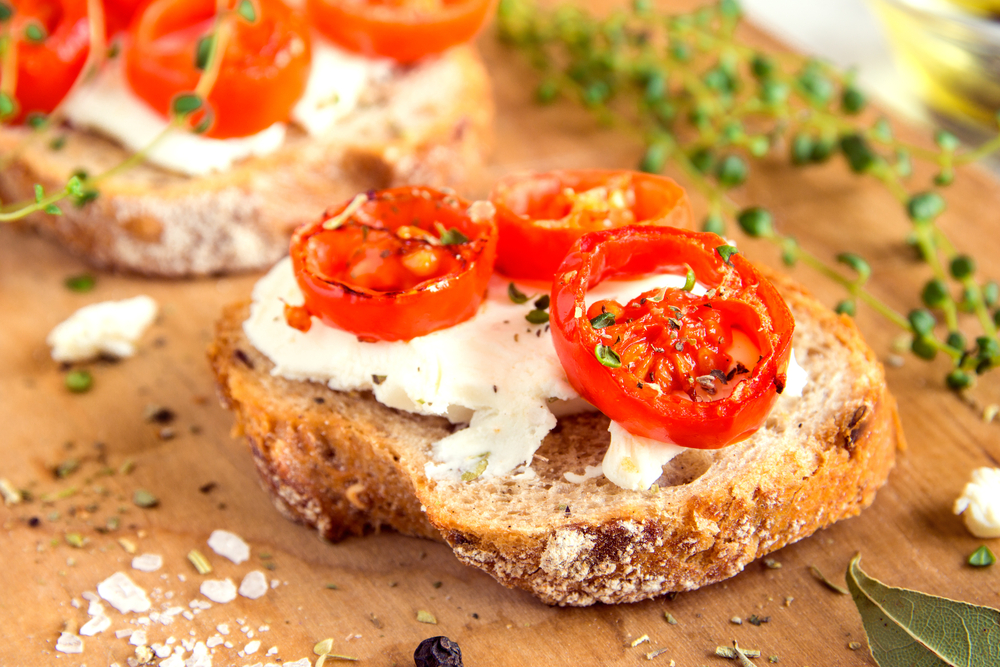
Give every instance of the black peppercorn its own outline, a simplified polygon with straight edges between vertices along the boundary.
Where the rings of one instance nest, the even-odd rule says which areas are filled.
[[[414,654],[416,667],[463,667],[461,651],[457,643],[446,637],[440,636],[423,640],[417,648]]]

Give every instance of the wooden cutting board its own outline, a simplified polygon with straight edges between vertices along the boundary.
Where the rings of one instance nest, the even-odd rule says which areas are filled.
[[[850,557],[860,550],[868,573],[890,583],[980,604],[1000,606],[1000,567],[976,571],[963,563],[981,541],[969,536],[950,508],[974,468],[1000,460],[1000,429],[941,386],[946,364],[908,361],[887,371],[909,441],[888,484],[868,511],[774,554],[780,570],[755,563],[731,580],[690,593],[629,605],[566,609],[546,607],[525,593],[504,589],[483,573],[458,564],[447,546],[388,533],[329,544],[279,516],[259,487],[245,444],[230,438],[231,417],[217,404],[204,352],[221,306],[246,296],[257,276],[166,282],[99,274],[96,290],[80,295],[63,287],[65,277],[86,271],[86,265],[40,238],[0,228],[0,475],[31,492],[33,501],[0,509],[0,665],[125,665],[135,648],[114,631],[144,629],[150,642],[206,640],[228,623],[232,648],[215,647],[214,665],[244,665],[311,658],[315,642],[332,637],[334,651],[357,657],[363,665],[410,665],[418,641],[441,633],[459,642],[469,666],[645,664],[647,653],[666,647],[650,664],[688,666],[726,664],[712,655],[716,646],[738,642],[788,666],[873,665],[866,649],[852,650],[849,643],[865,641],[853,601],[820,585],[807,569],[813,565],[841,584]],[[900,208],[879,185],[848,174],[840,163],[794,171],[777,160],[760,168],[736,198],[773,207],[781,227],[824,258],[846,249],[862,253],[875,267],[872,290],[905,313],[928,274],[903,243],[908,224]],[[494,79],[498,106],[496,154],[473,195],[483,195],[492,179],[518,168],[631,167],[640,148],[568,105],[538,108],[531,101],[532,72],[488,35],[481,42]],[[85,304],[149,293],[163,309],[132,360],[90,365],[95,381],[91,392],[75,396],[64,389],[64,371],[50,359],[45,337],[54,325]],[[973,251],[986,275],[1000,278],[1000,185],[979,169],[961,170],[942,223],[962,249]],[[192,615],[145,627],[109,608],[112,629],[86,640],[80,656],[53,652],[61,629],[77,630],[88,618],[82,594],[120,570],[149,592],[155,609],[178,604]],[[250,569],[261,569],[276,586],[259,600],[240,599],[202,611],[188,608],[204,578],[232,578],[237,584]],[[251,561],[238,565],[212,553],[205,543],[212,530],[235,531],[252,545]],[[876,352],[885,359],[898,332],[863,308],[857,321]],[[135,571],[119,537],[136,544],[138,553],[162,554],[165,566],[155,574]],[[794,274],[828,304],[842,298],[839,290],[804,268]],[[995,372],[974,394],[981,405],[1000,401]],[[185,557],[194,548],[208,556],[215,572],[200,577]],[[758,261],[779,265],[771,248],[747,242],[743,250]],[[151,405],[170,409],[177,417],[167,426],[145,420]],[[141,509],[131,502],[136,489],[146,489],[160,499],[157,508]],[[256,654],[240,657],[251,630],[262,644]],[[58,479],[53,469],[73,459],[79,467]],[[437,626],[416,622],[420,610],[434,614]],[[67,544],[66,535],[76,533],[85,541],[80,549]],[[766,623],[730,622],[755,615]],[[748,28],[748,39],[773,45]],[[645,634],[650,640],[634,648],[629,645]]]

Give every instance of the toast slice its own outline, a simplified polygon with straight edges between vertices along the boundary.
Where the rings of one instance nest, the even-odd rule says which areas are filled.
[[[487,73],[473,46],[461,46],[397,72],[383,87],[320,140],[290,125],[283,148],[268,156],[244,160],[227,171],[202,177],[186,177],[143,163],[101,184],[99,198],[80,209],[65,201],[62,216],[34,213],[26,223],[101,268],[165,277],[206,275],[267,268],[287,252],[290,233],[300,222],[315,219],[329,204],[368,190],[415,182],[455,188],[471,178],[483,162],[490,140],[493,106]],[[0,172],[0,200],[7,202],[33,200],[36,182],[48,192],[60,190],[77,169],[95,175],[121,162],[130,154],[113,142],[95,134],[63,126],[30,139],[27,129],[4,127],[0,129],[0,153],[8,162]],[[58,151],[49,147],[52,138],[66,137]]]
[[[562,418],[538,450],[533,465],[535,480],[496,479],[446,483],[429,480],[424,473],[433,442],[453,431],[447,419],[404,413],[381,405],[368,393],[335,392],[320,384],[287,380],[270,374],[271,362],[251,346],[241,329],[249,311],[247,302],[232,306],[224,312],[209,354],[224,404],[235,412],[236,431],[248,443],[263,484],[284,516],[317,528],[329,540],[389,527],[406,534],[446,541],[462,562],[485,570],[506,586],[526,589],[548,604],[579,606],[637,601],[674,591],[690,590],[736,575],[750,562],[867,507],[887,478],[903,439],[895,403],[884,382],[883,369],[849,317],[833,314],[788,278],[770,276],[787,300],[797,322],[794,340],[796,358],[812,378],[800,398],[782,396],[763,428],[747,441],[716,451],[688,450],[666,465],[654,491],[626,491],[601,478],[571,484],[562,475],[600,464],[609,442],[607,417],[592,413]]]

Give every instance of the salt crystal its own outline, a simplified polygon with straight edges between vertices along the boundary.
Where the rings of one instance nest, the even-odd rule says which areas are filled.
[[[233,648],[233,644],[231,642],[227,641],[224,644],[225,648],[231,649]]]
[[[224,624],[219,624],[216,628],[218,632],[222,635],[229,635],[229,628],[228,624],[222,623]]]
[[[168,657],[171,653],[171,649],[168,645],[164,644],[154,643],[151,647],[155,654],[160,658],[164,658]]]
[[[259,633],[260,632],[266,632],[270,629],[268,625],[263,625],[258,628]]]
[[[130,638],[130,644],[137,646],[143,646],[147,644],[147,635],[145,631],[141,630],[136,630],[138,631],[133,632]]]
[[[87,613],[91,616],[104,616],[104,610],[103,606],[99,601],[99,599],[94,596],[94,599],[90,599]]]
[[[186,638],[181,640],[181,643],[184,649],[189,651],[194,649],[196,643],[195,640]]]
[[[148,626],[150,625],[150,619],[151,618],[143,616],[145,617],[140,617],[136,620],[137,625]]]
[[[62,632],[59,637],[54,650],[68,654],[79,654],[83,652],[84,645],[82,639],[78,636],[72,633]]]
[[[212,603],[197,599],[194,599],[189,602],[189,606],[193,609],[204,610],[210,609],[212,607]]]
[[[75,598],[71,599],[71,604],[74,608],[78,609],[81,607],[81,603],[76,599]]]
[[[120,629],[115,632],[116,638],[120,639],[125,637],[129,637],[132,634],[133,630],[129,629]]]
[[[275,589],[280,585],[280,581],[276,579],[272,579],[270,583],[270,585],[271,589]]]
[[[247,655],[251,655],[255,653],[259,650],[261,643],[258,639],[250,642],[244,647],[244,651]]]
[[[224,580],[208,580],[203,582],[200,587],[201,594],[214,602],[222,604],[230,602],[236,598],[237,592],[236,585],[228,578]]]
[[[169,636],[164,642],[168,645],[172,645],[176,643],[176,638],[172,636]]]
[[[303,658],[297,661],[289,663],[289,662],[284,663],[284,667],[312,667],[311,659],[307,658]]]
[[[111,624],[111,619],[105,615],[101,614],[92,616],[92,618],[80,628],[80,634],[86,636],[93,636],[107,630]]]
[[[257,599],[263,596],[267,592],[268,588],[266,577],[262,571],[255,570],[250,572],[243,578],[238,591],[241,596],[251,599]]]
[[[234,563],[239,564],[248,560],[250,556],[250,547],[244,540],[234,533],[222,530],[214,530],[207,543],[210,548],[216,553],[229,559]]]
[[[165,660],[160,663],[160,667],[184,667],[185,664],[183,658],[183,649],[172,654]]]
[[[182,616],[189,621],[194,619],[194,615],[189,611],[184,611],[182,612]]]
[[[147,612],[151,606],[144,590],[133,583],[129,577],[121,572],[117,572],[97,585],[98,594],[121,613],[140,612]]]
[[[274,655],[278,653],[278,648],[279,647],[275,646],[269,649],[266,654],[268,656]]]
[[[186,582],[186,576],[183,574],[178,574],[177,576],[179,581],[184,582]]]
[[[99,600],[98,596],[95,593],[88,591],[85,592],[80,595],[84,599],[90,602],[93,602]]]
[[[212,660],[207,648],[203,642],[198,642],[195,646],[190,658],[184,662],[184,667],[212,667]]]
[[[209,638],[206,642],[207,648],[214,648],[224,643],[224,640],[221,635],[217,634]]]
[[[250,631],[250,627],[248,625],[245,625],[239,629],[239,630],[245,634]]]
[[[163,559],[161,555],[157,554],[143,554],[133,558],[131,564],[134,569],[145,572],[154,572],[160,569],[163,565]]]

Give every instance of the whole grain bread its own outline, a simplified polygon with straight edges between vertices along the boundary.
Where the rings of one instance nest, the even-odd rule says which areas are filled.
[[[475,49],[463,45],[410,67],[399,69],[390,80],[371,92],[366,101],[320,140],[290,126],[283,148],[270,156],[247,159],[224,172],[202,177],[182,176],[144,163],[100,184],[100,197],[80,209],[66,202],[61,217],[36,212],[25,223],[59,242],[97,267],[155,276],[176,277],[213,274],[266,268],[286,253],[291,230],[302,221],[315,219],[328,205],[365,190],[412,183],[459,187],[482,165],[490,140],[493,109],[488,77]],[[36,182],[50,192],[60,190],[77,169],[95,175],[121,162],[129,154],[109,139],[64,126],[31,136],[29,129],[0,127],[0,153],[5,165],[0,171],[0,200],[7,202],[32,200]],[[64,138],[58,151],[51,148],[52,138]]]
[[[339,393],[319,384],[286,380],[270,374],[271,362],[251,346],[242,330],[249,304],[237,304],[225,310],[209,353],[224,404],[235,413],[236,431],[249,446],[263,484],[284,516],[315,527],[330,540],[390,527],[405,534],[446,541],[462,562],[485,570],[506,586],[526,589],[548,604],[579,606],[637,601],[674,591],[691,590],[738,574],[748,563],[867,507],[887,478],[903,439],[895,403],[885,384],[882,369],[850,318],[832,313],[787,278],[772,276],[796,317],[795,355],[811,378],[801,398],[782,397],[761,430],[745,442],[716,451],[688,450],[668,464],[653,491],[628,492],[599,477],[576,485],[565,480],[563,472],[582,472],[585,465],[599,465],[609,442],[607,417],[592,413],[563,418],[545,440],[532,463],[538,478],[527,480],[500,479],[445,483],[429,480],[423,472],[433,443],[454,429],[445,419],[410,414],[382,406],[368,393]]]

